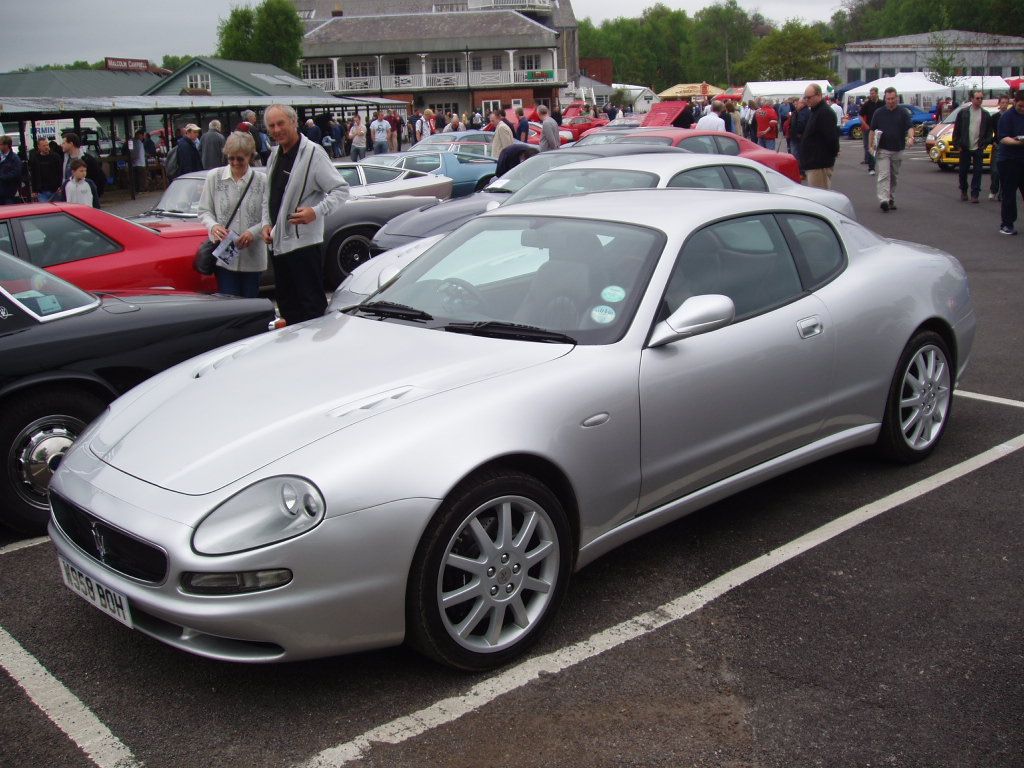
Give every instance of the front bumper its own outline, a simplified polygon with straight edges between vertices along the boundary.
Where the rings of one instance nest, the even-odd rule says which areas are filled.
[[[186,504],[186,498],[119,473],[118,496],[93,485],[66,485],[58,490],[63,499],[104,523],[155,546],[167,554],[167,575],[158,583],[146,582],[114,570],[75,544],[52,516],[48,530],[60,556],[94,580],[122,593],[128,599],[133,623],[138,630],[176,648],[217,660],[257,663],[314,658],[399,644],[403,641],[407,574],[422,530],[439,503],[431,499],[408,499],[325,519],[317,528],[290,540],[248,552],[216,557],[196,554],[190,546],[194,528],[135,505],[124,491],[137,484],[138,496],[151,501],[155,493]],[[287,585],[269,590],[235,595],[197,595],[186,592],[181,585],[182,573],[251,571],[287,567],[294,576]]]

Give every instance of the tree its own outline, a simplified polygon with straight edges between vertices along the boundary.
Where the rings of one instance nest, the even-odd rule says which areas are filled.
[[[293,74],[299,75],[298,61],[301,56],[301,42],[303,35],[303,27],[293,4],[288,0],[265,0],[256,10],[252,37],[254,61],[273,64]]]
[[[690,56],[690,70],[694,81],[699,80],[729,86],[736,80],[735,63],[746,56],[754,41],[754,19],[733,0],[704,7],[695,15]],[[764,19],[759,17],[759,23],[764,23]]]
[[[161,67],[175,72],[190,61],[196,57],[190,54],[182,55],[173,55],[167,54],[162,57]]]
[[[812,79],[836,79],[836,74],[830,70],[832,52],[831,47],[823,41],[813,28],[791,19],[779,30],[773,32],[755,43],[747,56],[736,67],[736,72],[748,81]]]
[[[949,88],[953,88],[957,83],[958,77],[965,69],[965,64],[955,43],[950,41],[941,32],[929,36],[929,42],[933,50],[925,60],[925,72],[928,79]]]
[[[231,8],[228,18],[220,20],[218,24],[218,41],[217,56],[224,59],[246,61],[255,61],[253,43],[256,15],[252,8],[244,6],[236,6]]]

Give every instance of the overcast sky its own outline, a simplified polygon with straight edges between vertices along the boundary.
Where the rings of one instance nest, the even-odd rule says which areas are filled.
[[[219,18],[227,16],[232,6],[242,4],[242,0],[175,0],[171,3],[125,3],[118,0],[98,0],[84,4],[79,0],[48,0],[42,13],[15,11],[4,2],[0,51],[0,71],[11,71],[23,66],[70,62],[81,59],[91,62],[107,56],[149,59],[159,63],[164,54],[210,54],[216,49],[216,31]],[[815,0],[738,0],[740,6],[751,12],[759,11],[769,19],[781,22],[794,17],[810,21],[828,19],[841,3]],[[654,1],[626,2],[619,0],[573,0],[573,7],[578,18],[588,17],[596,23],[622,15],[637,16]],[[665,5],[692,13],[709,4],[698,0],[663,0]]]

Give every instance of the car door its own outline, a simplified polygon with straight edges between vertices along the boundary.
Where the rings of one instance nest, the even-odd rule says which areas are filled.
[[[828,409],[836,338],[824,302],[805,289],[792,252],[774,214],[740,216],[711,224],[692,235],[682,249],[665,292],[663,315],[667,316],[692,295],[722,294],[734,299],[736,320],[724,328],[643,351],[640,371],[642,491],[640,509],[641,513],[815,440]]]
[[[17,219],[15,235],[20,241],[19,256],[38,267],[48,269],[63,277],[66,270],[60,269],[63,265],[121,251],[122,246],[87,224],[65,212],[23,217]]]

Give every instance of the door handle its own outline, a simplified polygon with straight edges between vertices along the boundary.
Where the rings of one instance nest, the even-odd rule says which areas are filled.
[[[797,322],[797,326],[800,337],[805,339],[813,337],[822,333],[824,328],[818,315],[802,319]]]

